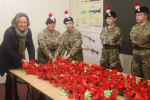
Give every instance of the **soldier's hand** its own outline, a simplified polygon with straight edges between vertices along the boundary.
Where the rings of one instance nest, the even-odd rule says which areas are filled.
[[[52,63],[53,62],[57,59],[52,59]]]
[[[66,56],[62,57],[62,60],[67,60],[68,58],[69,57]]]
[[[62,60],[66,60],[70,58],[72,56],[69,54],[66,56],[62,57]]]

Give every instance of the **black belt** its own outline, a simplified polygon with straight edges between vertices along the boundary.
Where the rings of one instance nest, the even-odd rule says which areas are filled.
[[[50,51],[55,51],[57,49],[50,49]]]
[[[103,48],[106,49],[119,49],[119,46],[117,45],[103,45]]]
[[[134,49],[137,50],[149,50],[150,48],[143,47],[135,46],[134,45]]]

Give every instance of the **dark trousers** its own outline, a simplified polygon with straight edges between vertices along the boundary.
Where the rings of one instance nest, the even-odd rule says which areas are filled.
[[[6,80],[5,85],[5,100],[12,100],[12,90],[13,92],[12,88],[12,82],[11,73],[9,72],[7,72]],[[17,86],[17,81],[15,76],[14,78],[15,82],[14,89],[15,87],[15,91],[14,92],[15,92],[15,96],[17,99],[15,100],[19,100]]]

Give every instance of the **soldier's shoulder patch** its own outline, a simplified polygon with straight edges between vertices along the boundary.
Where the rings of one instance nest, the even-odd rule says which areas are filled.
[[[79,30],[75,29],[74,32],[75,35],[80,34],[81,34]]]
[[[137,24],[132,27],[136,27],[140,24]]]
[[[46,32],[45,29],[41,31],[40,30],[39,34],[44,34]]]
[[[103,31],[107,31],[107,27],[105,27],[101,30]]]
[[[81,36],[83,35],[79,32],[74,33],[76,34],[74,35],[78,36],[82,35]]]
[[[66,33],[65,32],[60,36],[65,37],[66,35]]]
[[[62,36],[65,36],[67,33],[67,31],[66,31],[62,33]]]
[[[81,32],[79,30],[75,29],[73,30],[76,32]]]
[[[54,31],[58,34],[60,34],[60,32],[56,30]]]
[[[41,32],[37,35],[40,36],[42,35],[42,32]]]
[[[60,32],[57,31],[55,32],[56,36],[62,35],[60,33]]]
[[[136,28],[137,26],[138,28],[138,24],[135,24],[137,25],[132,26],[131,30]]]
[[[116,31],[120,31],[121,29],[118,27],[115,28]]]
[[[147,25],[147,30],[149,30],[150,32],[150,24]]]

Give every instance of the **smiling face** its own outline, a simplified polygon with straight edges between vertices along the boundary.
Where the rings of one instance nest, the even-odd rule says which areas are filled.
[[[50,23],[48,24],[47,25],[48,29],[51,31],[53,31],[55,29],[56,23]]]
[[[106,21],[108,25],[113,25],[117,19],[115,16],[115,18],[113,17],[108,17],[107,16]]]
[[[143,13],[136,13],[136,19],[137,23],[140,23],[138,24],[143,23],[146,19],[147,21],[148,15],[144,13]]]
[[[20,17],[18,22],[17,25],[17,26],[20,31],[24,31],[27,27],[27,18],[23,16],[21,17]]]
[[[65,24],[66,27],[68,31],[72,31],[74,23],[73,21],[67,21]]]

